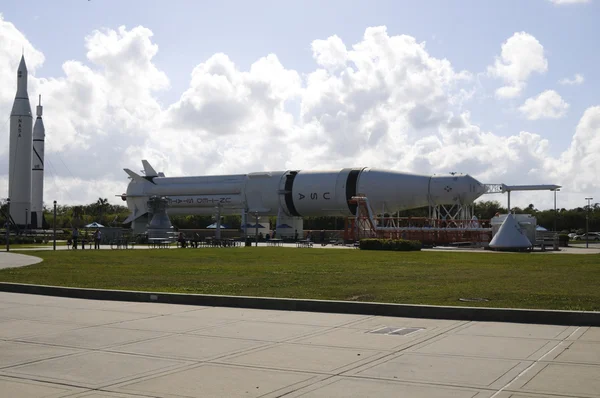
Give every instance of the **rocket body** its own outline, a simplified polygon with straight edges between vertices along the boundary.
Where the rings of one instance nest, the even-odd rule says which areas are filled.
[[[9,153],[9,198],[11,199],[10,214],[16,225],[25,226],[30,223],[31,201],[32,129],[32,117],[30,104],[27,91],[27,70],[23,56],[17,70],[17,92],[10,116]]]
[[[244,211],[252,214],[267,215],[284,215],[288,217],[325,216],[350,216],[356,214],[356,206],[348,202],[354,196],[366,196],[373,211],[380,213],[393,213],[401,210],[422,207],[432,204],[464,204],[472,202],[484,193],[484,186],[471,176],[461,174],[437,176],[422,175],[370,168],[348,168],[339,170],[295,170],[252,173],[239,175],[180,177],[139,176],[129,170],[125,170],[132,178],[124,197],[131,212],[129,220],[133,220],[147,212],[146,202],[152,194],[170,197],[169,214],[214,214],[217,206],[221,214],[239,214]]]
[[[31,172],[32,176],[31,185],[31,215],[30,219],[32,228],[43,228],[43,215],[44,161],[45,128],[42,117],[43,110],[40,97],[40,105],[37,106],[36,111],[37,117],[33,129],[32,157]]]

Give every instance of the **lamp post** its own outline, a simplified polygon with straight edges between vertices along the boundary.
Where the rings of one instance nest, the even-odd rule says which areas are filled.
[[[554,230],[556,233],[557,229],[557,215],[556,198],[556,192],[561,190],[559,189],[555,189],[554,192]]]
[[[216,217],[216,221],[215,238],[218,240],[222,239],[221,238],[221,204],[219,203],[216,208],[217,210]]]
[[[25,222],[24,231],[25,235],[27,235],[27,231],[28,217],[28,210],[26,207],[25,212]]]
[[[258,247],[258,227],[259,229],[258,222],[258,212],[255,212],[255,239],[256,247]]]
[[[590,201],[594,199],[591,197],[586,197],[585,200],[587,200],[588,204],[587,206],[588,206],[586,213],[586,248],[589,248],[589,219]]]
[[[10,250],[10,198],[7,198],[7,204],[6,223],[6,251],[9,252]]]
[[[53,203],[54,207],[53,208],[53,250],[56,250],[56,224],[57,206],[57,202],[56,199]]]

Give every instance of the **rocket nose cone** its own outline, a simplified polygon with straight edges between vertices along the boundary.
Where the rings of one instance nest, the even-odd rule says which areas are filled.
[[[33,130],[33,138],[36,139],[44,139],[45,137],[45,130],[42,119],[38,118],[35,123]]]
[[[27,69],[25,63],[24,57],[22,57],[17,72],[17,97],[28,98],[27,91],[27,84],[28,74]]]
[[[18,67],[18,73],[25,74],[27,73],[27,69],[24,57],[24,55],[21,59],[20,63]],[[21,77],[20,75],[19,77]]]
[[[466,179],[472,189],[470,190],[471,192],[472,200],[476,199],[485,193],[485,188],[484,184],[481,183],[470,175],[466,175]]]

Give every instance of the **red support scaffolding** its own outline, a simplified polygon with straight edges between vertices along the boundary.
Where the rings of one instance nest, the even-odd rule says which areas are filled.
[[[489,220],[445,220],[416,217],[376,217],[371,210],[366,197],[353,197],[349,203],[357,205],[357,214],[348,218],[345,223],[344,239],[357,241],[364,238],[408,239],[421,241],[425,245],[454,245],[463,244],[482,245],[490,242],[492,233]]]

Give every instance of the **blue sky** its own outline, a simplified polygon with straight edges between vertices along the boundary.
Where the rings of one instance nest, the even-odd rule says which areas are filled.
[[[388,36],[409,35],[424,43],[430,57],[449,60],[455,72],[466,70],[473,76],[469,89],[478,88],[473,96],[454,112],[469,111],[470,123],[499,137],[512,137],[523,131],[536,134],[549,141],[546,155],[556,162],[571,144],[575,129],[587,108],[600,104],[598,69],[600,58],[596,43],[600,33],[600,2],[594,0],[577,4],[555,4],[549,0],[461,1],[424,0],[420,1],[237,1],[116,1],[110,0],[72,1],[58,0],[6,2],[0,7],[4,20],[13,24],[45,58],[45,63],[35,71],[37,78],[59,79],[65,76],[62,67],[67,60],[74,60],[98,70],[86,57],[85,38],[97,29],[116,29],[123,24],[128,30],[140,25],[153,31],[152,42],[158,45],[158,52],[152,59],[153,64],[169,78],[170,88],[153,93],[157,102],[163,110],[178,102],[189,87],[192,69],[218,53],[225,53],[240,71],[246,71],[260,58],[274,53],[284,68],[296,71],[304,79],[318,68],[310,43],[337,35],[348,48],[362,40],[368,27],[386,26]],[[539,40],[549,67],[542,73],[531,73],[519,97],[498,99],[493,92],[504,84],[502,79],[489,76],[486,72],[500,54],[502,44],[517,32],[525,32]],[[546,90],[555,90],[569,106],[563,117],[528,120],[518,109],[528,99]],[[577,73],[586,79],[579,85],[560,85],[559,80],[572,77]],[[477,170],[457,170],[476,174]]]

